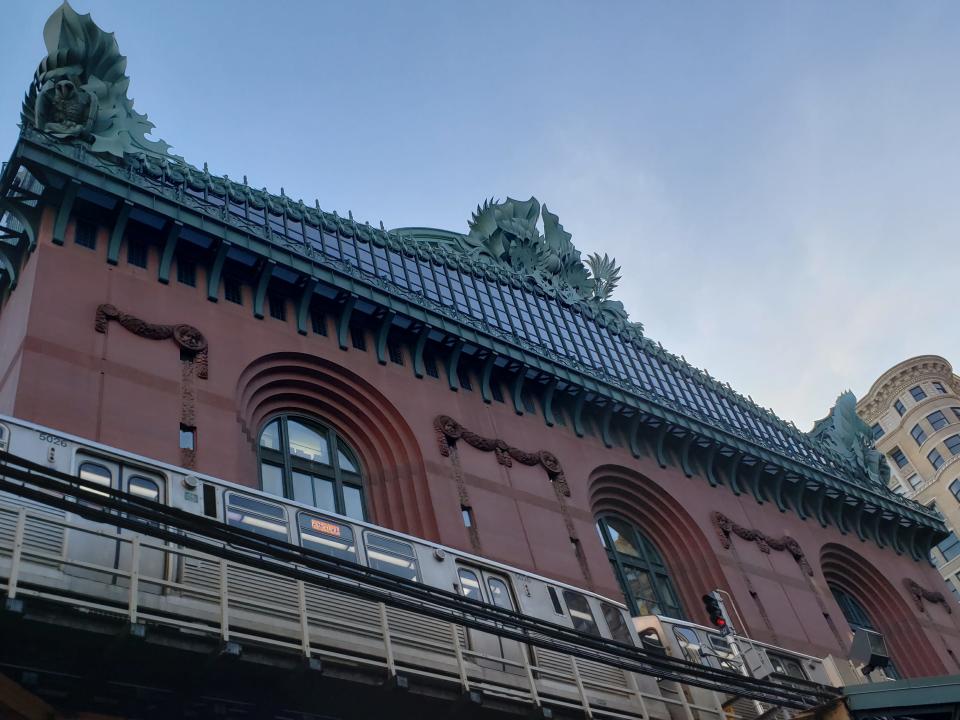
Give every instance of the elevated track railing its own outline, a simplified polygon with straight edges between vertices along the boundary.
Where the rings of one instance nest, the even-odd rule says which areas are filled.
[[[170,557],[191,557],[218,564],[221,592],[206,591],[207,600],[221,604],[221,616],[216,630],[225,642],[246,635],[231,628],[227,573],[231,565],[270,573],[295,582],[299,598],[300,637],[295,641],[282,639],[266,640],[311,655],[323,652],[311,641],[311,622],[304,598],[308,588],[320,588],[375,603],[379,611],[382,656],[369,662],[382,665],[391,677],[399,672],[392,642],[403,640],[402,633],[390,626],[390,612],[402,611],[484,632],[572,658],[566,680],[579,690],[576,705],[588,716],[618,714],[591,706],[586,693],[591,686],[604,684],[584,677],[580,665],[593,663],[644,676],[746,698],[774,707],[802,710],[822,705],[840,696],[835,688],[797,680],[786,683],[755,678],[646,651],[634,646],[578,632],[567,627],[466,598],[456,593],[407,580],[375,569],[323,555],[286,542],[270,539],[208,518],[108,488],[86,486],[78,479],[13,454],[0,451],[0,491],[92,521],[128,530],[133,534],[108,536],[130,547],[130,570],[85,567],[83,562],[25,547],[24,538],[30,515],[42,516],[39,521],[71,527],[70,520],[56,519],[28,507],[0,506],[17,516],[5,591],[10,600],[27,593],[43,598],[43,589],[24,590],[18,577],[26,554],[41,562],[71,564],[84,570],[105,572],[122,579],[128,593],[124,612],[132,623],[156,622],[192,624],[146,608],[141,598],[145,584],[204,596],[204,590],[161,577],[143,575],[139,560],[144,552],[164,552]],[[540,705],[538,682],[563,672],[531,665],[528,659],[482,658],[478,652],[462,647],[454,630],[449,650],[455,661],[454,678],[466,692],[475,688],[508,696],[520,691],[469,677],[468,660],[487,660],[514,666],[514,672],[528,679],[525,701]],[[718,707],[692,707],[681,690],[675,700],[663,695],[649,695],[633,689],[640,706],[649,701],[681,704],[688,720],[692,709],[723,716]],[[426,672],[406,664],[401,671],[408,673]],[[73,531],[91,532],[74,524]]]

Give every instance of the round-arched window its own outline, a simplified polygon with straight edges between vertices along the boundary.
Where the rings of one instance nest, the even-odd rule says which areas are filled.
[[[850,628],[855,632],[861,628],[868,631],[879,633],[879,629],[875,626],[868,612],[854,596],[837,586],[828,583],[829,588]],[[891,658],[889,664],[883,669],[887,676],[895,679],[899,677]]]
[[[655,545],[635,526],[616,516],[604,516],[597,521],[597,528],[632,615],[658,614],[681,619],[684,615],[667,567]]]
[[[261,488],[266,492],[360,520],[366,519],[366,515],[361,470],[355,454],[332,428],[300,416],[284,415],[273,419],[264,426],[259,437],[259,451]]]

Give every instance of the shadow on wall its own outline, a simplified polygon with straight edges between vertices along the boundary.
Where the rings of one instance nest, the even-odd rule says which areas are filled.
[[[359,454],[367,485],[367,499],[372,522],[431,540],[438,540],[439,532],[429,493],[424,462],[415,436],[397,409],[373,386],[358,375],[334,363],[304,353],[276,353],[257,358],[241,373],[236,390],[237,417],[254,452],[260,428],[269,417],[279,413],[296,412],[311,416],[334,427]]]
[[[592,511],[595,517],[607,514],[617,515],[635,524],[657,546],[670,573],[687,617],[697,622],[708,623],[701,599],[704,593],[713,588],[729,588],[719,563],[706,537],[699,526],[676,499],[649,478],[622,466],[604,465],[593,471],[589,479],[589,494]]]
[[[947,670],[941,662],[908,603],[882,573],[864,558],[846,546],[829,542],[820,551],[820,568],[827,585],[848,594],[860,604],[877,630],[884,635],[895,666],[905,677],[920,677],[946,674]],[[842,613],[836,613],[842,619]]]

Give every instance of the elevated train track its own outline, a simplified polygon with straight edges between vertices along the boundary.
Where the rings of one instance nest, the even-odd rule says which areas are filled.
[[[802,710],[821,705],[839,696],[837,689],[793,679],[788,682],[757,679],[651,652],[619,642],[577,632],[570,628],[463,597],[459,594],[403,579],[374,569],[312,552],[292,544],[264,537],[177,509],[145,500],[113,488],[91,489],[83,485],[77,477],[58,472],[25,458],[6,452],[0,452],[0,490],[95,521],[115,526],[223,560],[450,623],[490,633],[519,642],[634,673],[736,696],[778,707]]]

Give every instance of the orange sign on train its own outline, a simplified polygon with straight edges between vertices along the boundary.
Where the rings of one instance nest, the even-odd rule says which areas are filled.
[[[313,530],[329,535],[339,537],[341,534],[341,528],[339,525],[317,519],[311,519],[311,526]]]

